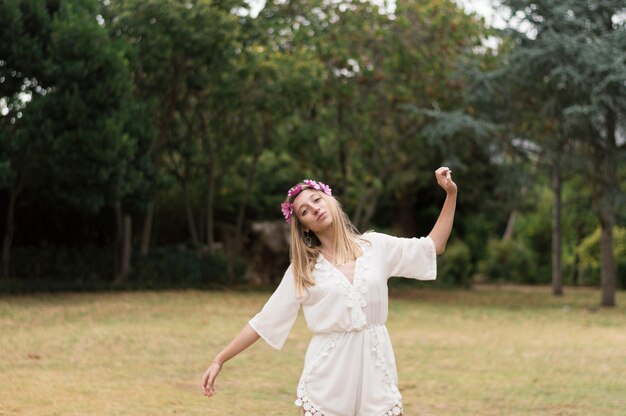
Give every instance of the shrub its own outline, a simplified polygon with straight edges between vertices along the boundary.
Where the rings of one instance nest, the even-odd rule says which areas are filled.
[[[112,249],[93,246],[85,246],[80,248],[44,245],[37,247],[17,247],[11,250],[10,279],[3,279],[0,290],[6,292],[80,290],[90,290],[107,288],[113,276],[114,270],[114,263]]]
[[[583,240],[576,248],[580,261],[578,265],[579,280],[579,284],[596,286],[600,285],[600,245],[601,229],[598,227],[595,231]],[[614,227],[613,236],[613,251],[615,263],[616,275],[616,285],[626,290],[626,227]],[[570,264],[570,269],[574,266]],[[573,262],[570,259],[568,263]]]
[[[212,254],[189,250],[184,247],[169,246],[167,247],[158,247],[151,250],[147,256],[139,258],[134,262],[130,277],[131,283],[143,288],[174,287],[186,287],[203,288],[221,285],[229,285],[240,281],[244,275],[245,265],[241,259],[235,259],[230,266],[226,255],[220,252]]]
[[[538,278],[536,274],[536,266],[534,256],[532,251],[522,243],[514,240],[492,240],[488,242],[486,254],[484,260],[480,262],[479,267],[480,272],[488,281],[497,282],[526,283],[548,283],[549,276],[543,279]]]
[[[244,276],[245,264],[241,259],[230,260],[222,253],[211,254],[181,246],[154,247],[147,256],[141,257],[134,251],[132,265],[128,281],[120,286],[113,287],[114,269],[114,256],[112,247],[98,247],[94,246],[76,247],[51,246],[46,245],[38,247],[15,247],[11,253],[11,278],[0,279],[0,292],[58,291],[167,288],[205,288],[228,285],[240,282]]]
[[[447,245],[445,253],[438,259],[438,275],[437,280],[444,285],[449,285],[467,287],[471,287],[471,279],[473,272],[473,265],[471,259],[471,253],[468,245],[458,239]]]

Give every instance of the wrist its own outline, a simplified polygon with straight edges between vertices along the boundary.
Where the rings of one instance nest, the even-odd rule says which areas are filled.
[[[217,364],[221,369],[222,367],[224,363],[225,362],[217,358],[216,358],[211,362]]]

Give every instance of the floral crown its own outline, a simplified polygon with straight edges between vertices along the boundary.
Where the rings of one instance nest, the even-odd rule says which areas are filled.
[[[293,201],[297,195],[306,189],[313,189],[321,191],[330,196],[332,195],[332,191],[330,187],[322,182],[307,179],[303,180],[304,186],[303,184],[299,184],[291,188],[287,193],[287,201],[282,203],[281,204],[281,210],[285,220],[288,224],[292,224],[293,207],[292,203],[288,201]]]

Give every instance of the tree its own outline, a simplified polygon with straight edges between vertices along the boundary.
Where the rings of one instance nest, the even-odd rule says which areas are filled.
[[[541,142],[553,161],[553,185],[555,196],[554,239],[559,240],[561,174],[560,169],[564,145],[568,140],[586,161],[587,173],[592,181],[594,192],[593,205],[602,229],[601,257],[602,261],[602,306],[615,306],[615,270],[612,246],[612,234],[620,192],[617,177],[618,161],[624,159],[624,146],[618,146],[616,132],[623,124],[626,111],[626,87],[622,81],[626,73],[624,19],[618,16],[624,12],[622,2],[606,0],[598,1],[572,0],[560,2],[516,0],[506,0],[501,3],[509,8],[513,17],[528,24],[530,30],[510,30],[516,44],[509,58],[510,63],[507,68],[524,88],[526,104],[539,108],[544,121],[556,123],[554,139]],[[554,268],[560,264],[560,244],[557,240],[554,245]],[[555,280],[560,277],[560,270],[554,270]],[[559,281],[554,281],[556,293],[559,289]]]
[[[119,172],[135,157],[133,141],[124,133],[125,116],[124,105],[130,96],[131,87],[127,63],[119,46],[110,40],[107,33],[96,21],[96,9],[93,3],[67,2],[15,1],[2,4],[9,16],[8,37],[2,44],[3,70],[10,72],[13,79],[11,83],[30,95],[30,101],[23,100],[15,91],[2,92],[6,102],[10,102],[10,138],[2,142],[10,158],[12,173],[4,253],[4,273],[8,273],[8,255],[13,227],[15,201],[22,187],[27,187],[42,199],[86,212],[96,213],[110,201],[112,189],[121,189]],[[11,114],[11,109],[17,109],[17,114]],[[118,199],[125,196],[118,193]]]
[[[184,191],[190,181],[195,162],[190,157],[198,147],[198,137],[207,136],[209,125],[202,121],[202,112],[209,109],[208,101],[214,98],[225,73],[231,70],[237,47],[239,24],[238,17],[230,11],[243,4],[236,1],[215,2],[203,0],[188,1],[168,0],[156,0],[144,1],[134,0],[130,1],[110,1],[103,12],[105,24],[112,35],[123,39],[132,46],[130,57],[137,97],[150,105],[150,109],[154,114],[157,136],[151,149],[155,175],[151,201],[144,219],[140,252],[146,255],[150,243],[154,216],[154,203],[157,190],[167,185],[169,175],[180,181]],[[189,198],[183,198],[187,212],[191,212]],[[196,230],[191,217],[188,213],[189,229]]]

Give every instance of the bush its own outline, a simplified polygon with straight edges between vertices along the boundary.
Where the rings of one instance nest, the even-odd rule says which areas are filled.
[[[47,245],[38,247],[14,248],[11,252],[11,279],[0,279],[0,292],[65,291],[129,289],[176,288],[205,288],[229,285],[240,282],[244,275],[245,265],[241,259],[235,259],[229,264],[228,258],[222,253],[210,254],[180,246],[157,247],[152,249],[146,257],[138,257],[134,251],[132,266],[127,283],[113,287],[114,269],[114,256],[112,247],[85,246],[80,248],[52,246]]]
[[[539,278],[536,274],[536,265],[533,253],[530,249],[520,242],[512,240],[492,240],[488,242],[485,260],[480,262],[479,267],[480,272],[488,281],[497,282],[508,282],[521,284],[534,283],[549,283],[549,275],[543,279]]]
[[[438,275],[437,280],[444,285],[449,285],[467,287],[471,287],[471,279],[473,272],[473,265],[471,259],[471,253],[468,245],[458,239],[448,244],[445,252],[442,256],[438,258]]]
[[[189,250],[183,247],[172,246],[174,247],[158,247],[151,250],[147,256],[138,259],[134,262],[130,278],[131,282],[143,288],[164,287],[185,287],[204,288],[221,285],[229,285],[241,281],[245,271],[245,263],[240,259],[234,260],[230,272],[228,258],[222,253],[209,254]]]
[[[72,290],[85,290],[104,289],[108,287],[114,271],[113,256],[112,249],[93,246],[86,246],[78,248],[44,245],[37,247],[17,247],[11,250],[10,265],[9,273],[12,279],[3,279],[0,283],[0,291],[7,292],[49,291]]]
[[[601,229],[598,227],[594,232],[587,237],[575,248],[580,260],[578,267],[579,279],[578,283],[584,285],[599,286],[601,278],[600,269],[600,245]],[[614,227],[613,236],[613,251],[615,263],[616,275],[616,286],[626,290],[626,227]],[[570,270],[573,268],[573,259],[566,259]]]

